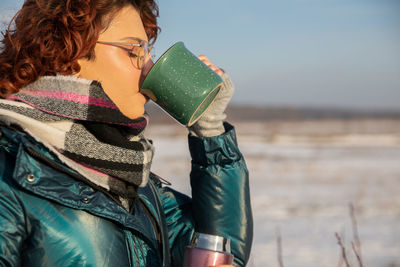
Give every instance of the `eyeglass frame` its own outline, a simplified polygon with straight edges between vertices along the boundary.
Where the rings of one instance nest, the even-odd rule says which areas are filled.
[[[137,40],[141,43],[133,43],[117,42],[97,41],[96,43],[113,46],[120,48],[130,53],[132,53],[133,48],[127,48],[123,46],[142,47],[144,48],[144,54],[142,58],[137,55],[137,67],[133,62],[131,56],[130,59],[133,66],[138,69],[142,69],[146,58],[150,53],[153,47],[153,45],[146,41],[142,40],[138,38],[132,38]]]

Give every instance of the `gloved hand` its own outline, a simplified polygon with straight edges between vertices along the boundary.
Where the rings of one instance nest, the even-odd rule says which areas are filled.
[[[220,69],[210,62],[207,57],[203,56],[199,56],[199,59],[203,61],[207,65],[218,74],[220,75],[223,81],[223,84],[217,97],[206,112],[202,116],[195,124],[188,128],[191,134],[200,137],[210,137],[219,135],[224,133],[225,129],[223,125],[223,122],[226,117],[225,110],[234,93],[234,86],[231,80],[227,74],[221,69]]]

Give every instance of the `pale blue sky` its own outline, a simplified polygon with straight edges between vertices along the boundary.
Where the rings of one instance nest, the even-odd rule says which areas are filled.
[[[318,106],[372,109],[400,109],[400,1],[394,0],[281,0],[277,1],[261,0],[246,1],[242,0],[172,0],[160,1],[160,24],[162,31],[156,44],[157,57],[176,41],[184,41],[187,47],[197,54],[205,54],[218,65],[224,68],[231,76],[236,85],[236,91],[232,102],[236,103],[271,106]],[[21,0],[1,0],[0,8],[4,11],[22,4]]]

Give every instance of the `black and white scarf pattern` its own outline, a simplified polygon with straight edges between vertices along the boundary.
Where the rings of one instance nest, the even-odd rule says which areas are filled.
[[[149,178],[154,149],[151,140],[146,139],[143,134],[148,122],[147,115],[134,120],[128,118],[123,115],[105,93],[98,82],[67,76],[45,76],[23,88],[17,93],[12,95],[7,99],[0,99],[0,120],[10,124],[17,124],[33,137],[51,150],[67,165],[80,173],[86,179],[120,197],[120,201],[126,201],[136,196],[137,187],[146,185]]]

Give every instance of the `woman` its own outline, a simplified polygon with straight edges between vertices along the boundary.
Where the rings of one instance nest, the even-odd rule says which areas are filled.
[[[15,30],[5,32],[0,59],[0,87],[1,91],[0,114],[0,266],[182,266],[184,249],[190,242],[194,232],[199,232],[230,237],[235,266],[245,266],[249,257],[252,238],[252,219],[249,196],[248,174],[244,160],[237,146],[234,128],[224,121],[224,111],[234,90],[229,78],[205,57],[199,57],[224,79],[223,91],[207,112],[189,131],[189,146],[192,157],[192,169],[191,173],[192,199],[163,185],[164,180],[149,171],[154,150],[151,141],[142,136],[148,120],[143,108],[147,100],[139,91],[139,84],[151,64],[148,54],[152,44],[156,39],[159,29],[157,25],[158,8],[153,0],[27,0],[15,18]]]

